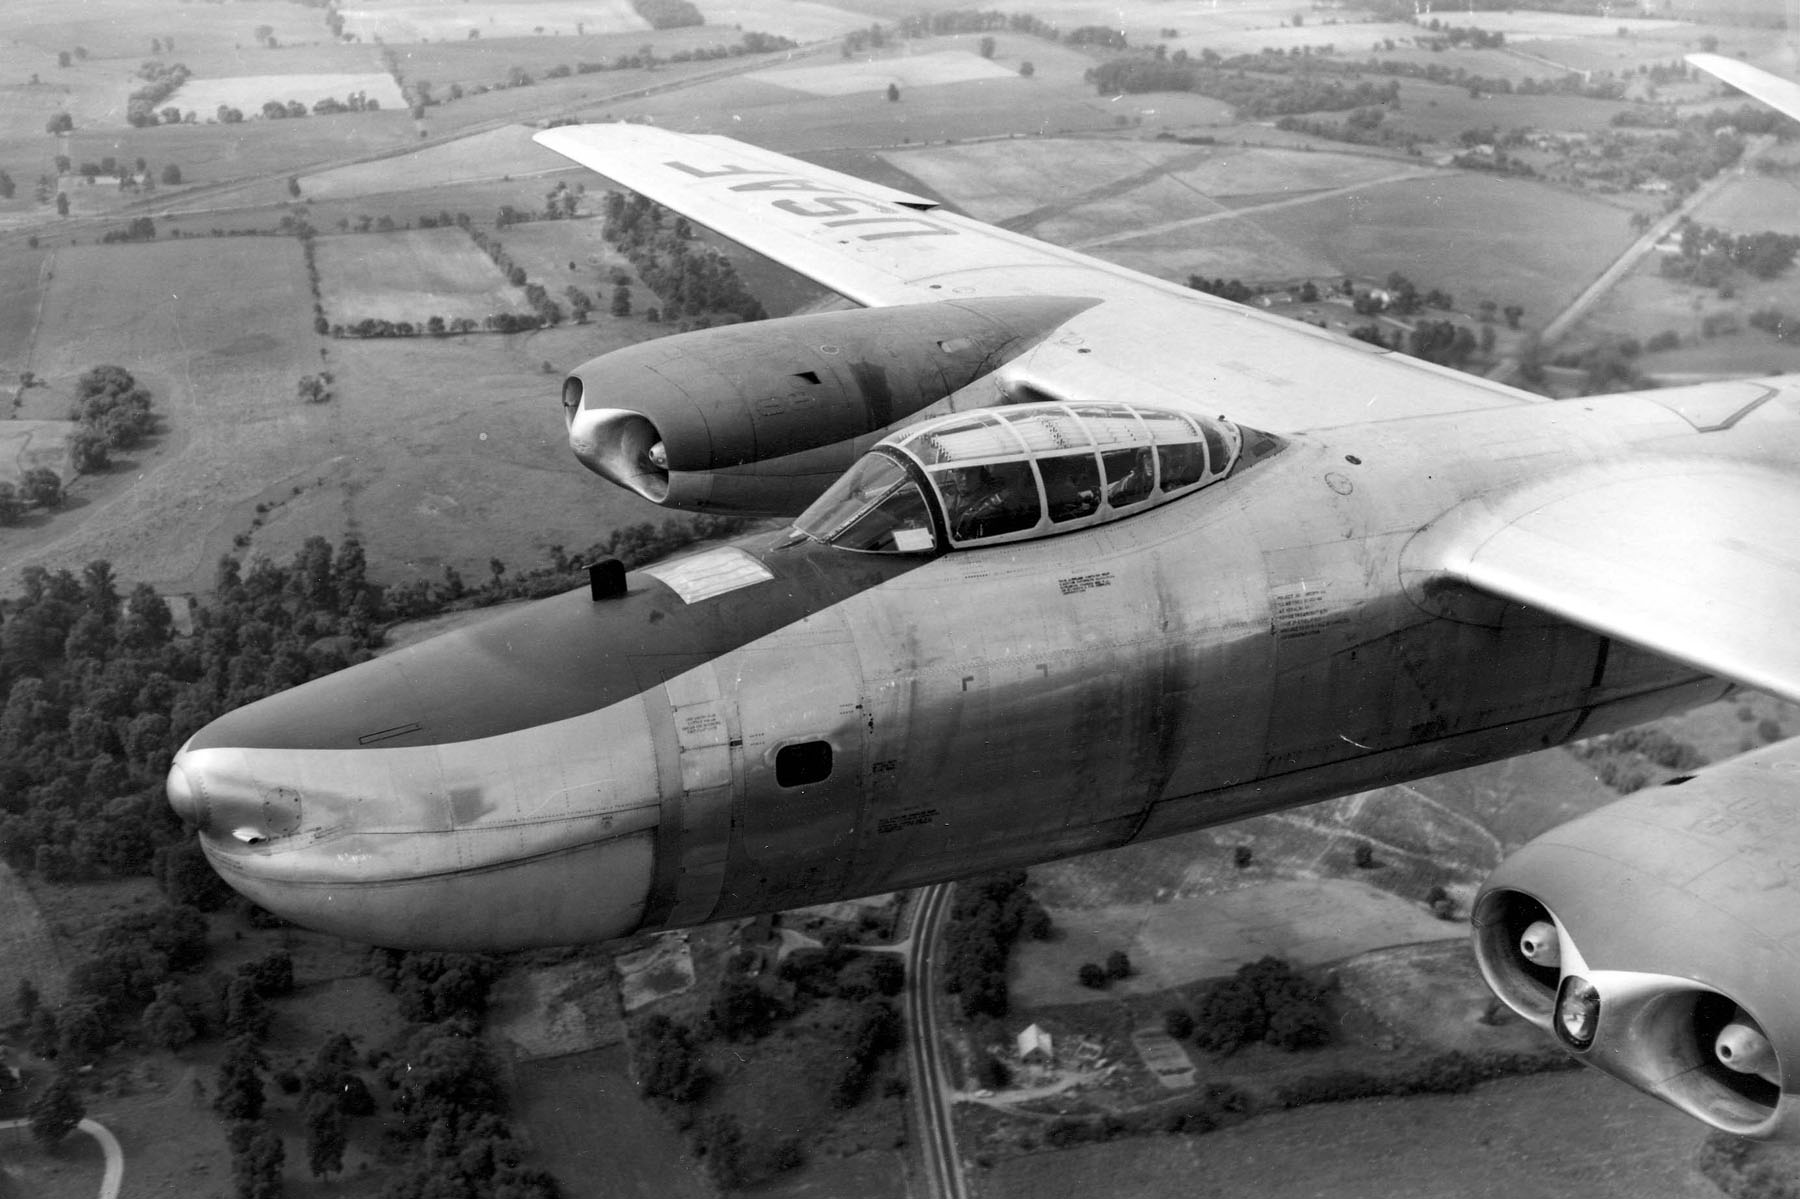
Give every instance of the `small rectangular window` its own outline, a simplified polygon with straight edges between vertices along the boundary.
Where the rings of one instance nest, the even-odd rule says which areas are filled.
[[[1192,442],[1184,444],[1160,444],[1156,447],[1160,463],[1160,485],[1162,491],[1169,492],[1199,482],[1204,475],[1206,466],[1204,450],[1200,443]]]
[[[1113,508],[1120,508],[1143,501],[1152,494],[1154,468],[1150,446],[1108,451],[1103,454],[1108,502]]]
[[[775,769],[777,785],[786,788],[800,787],[824,781],[830,776],[833,765],[833,752],[829,741],[817,740],[783,746],[776,752]]]

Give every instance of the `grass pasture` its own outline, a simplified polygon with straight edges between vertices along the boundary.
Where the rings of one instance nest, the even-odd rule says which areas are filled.
[[[530,1131],[539,1163],[553,1172],[568,1195],[664,1196],[668,1199],[707,1199],[715,1193],[679,1135],[655,1109],[641,1099],[626,1069],[627,1055],[621,1046],[523,1064],[515,1070],[514,1104],[519,1124]]]
[[[808,0],[696,0],[709,27],[731,28],[736,27],[784,36],[803,43],[836,38],[853,29],[865,27],[869,22],[842,7]]]
[[[526,271],[530,280],[545,287],[559,303],[563,303],[564,289],[573,284],[590,294],[603,311],[608,303],[612,289],[611,276],[615,268],[631,273],[630,263],[601,237],[601,220],[578,220],[537,221],[496,231],[508,255]],[[634,285],[634,306],[640,311],[645,305],[657,303],[650,292]]]
[[[67,476],[67,441],[74,428],[73,422],[62,420],[0,420],[0,482],[17,483],[25,472],[36,467],[48,467],[60,476]]]
[[[1139,1137],[1003,1159],[981,1175],[983,1199],[1079,1199],[1099,1195],[1130,1195],[1138,1199],[1219,1199],[1253,1195],[1263,1199],[1443,1199],[1517,1199],[1521,1196],[1581,1196],[1585,1199],[1694,1199],[1719,1193],[1692,1168],[1704,1129],[1674,1109],[1592,1071],[1554,1073],[1488,1083],[1465,1095],[1320,1105],[1262,1117],[1206,1136]]]
[[[496,264],[460,228],[438,228],[320,238],[315,242],[325,309],[331,322],[348,324],[368,318],[410,322],[420,326],[431,315],[480,319],[495,312],[527,312],[522,290],[509,285]]]
[[[308,313],[308,284],[296,240],[245,237],[59,249],[32,363],[49,388],[33,395],[67,402],[76,376],[101,361],[123,364],[151,391],[165,428],[162,436],[107,474],[75,483],[72,490],[81,519],[61,518],[10,536],[0,586],[12,587],[18,570],[33,563],[56,567],[107,557],[124,578],[194,587],[208,579],[219,549],[206,545],[207,531],[233,520],[231,509],[293,469],[293,450],[326,422],[326,413],[300,405],[293,394],[297,377],[318,369],[318,352]]]
[[[518,335],[331,341],[327,350],[337,398],[329,403],[331,430],[294,451],[303,468],[273,482],[264,498],[273,505],[249,547],[285,562],[311,534],[355,531],[365,543],[373,575],[385,582],[438,577],[451,565],[474,583],[486,578],[491,557],[521,569],[545,564],[547,547],[559,543],[576,553],[620,525],[680,517],[589,475],[569,451],[560,404],[561,369],[639,338],[647,325],[597,318],[588,324]],[[251,516],[240,510],[236,529],[247,528]],[[228,535],[213,556],[231,547]]]
[[[1316,202],[1247,209],[1238,219],[1216,220],[1105,247],[1105,257],[1167,276],[1193,271],[1258,280],[1334,274],[1381,278],[1398,269],[1423,287],[1442,286],[1467,310],[1484,298],[1526,307],[1528,322],[1559,310],[1610,262],[1632,237],[1623,213],[1610,206],[1563,190],[1512,179],[1462,173],[1376,184],[1348,194],[1332,194]]]
[[[19,372],[31,368],[30,354],[45,282],[54,260],[47,250],[26,251],[21,248],[0,255],[0,379],[5,381],[7,389],[0,392],[0,402],[6,405],[0,412],[0,420],[12,414],[10,397]]]
[[[892,84],[904,89],[995,79],[1011,79],[1017,72],[969,50],[940,50],[919,54],[840,62],[823,65],[779,68],[753,73],[749,78],[816,96],[830,97],[885,90]]]
[[[1167,171],[1173,165],[1206,156],[1208,151],[1172,143],[1131,140],[1083,140],[1032,138],[972,142],[883,153],[882,157],[974,217],[989,222],[1005,221],[1051,205],[1066,204],[1097,190],[1118,188],[1120,181]]]

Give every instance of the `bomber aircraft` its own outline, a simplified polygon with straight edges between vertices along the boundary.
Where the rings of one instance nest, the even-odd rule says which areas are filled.
[[[232,712],[198,732],[176,755],[167,792],[224,879],[259,904],[302,925],[386,946],[494,949],[593,941],[937,882],[1168,835],[1616,730],[1750,686],[1800,701],[1800,375],[1554,401],[1305,326],[949,213],[940,204],[725,138],[606,124],[549,128],[538,142],[825,285],[857,307],[662,338],[583,363],[562,384],[563,413],[575,455],[603,478],[674,509],[797,515],[782,533],[757,533],[634,572],[597,562],[586,588],[521,607]],[[1473,905],[1476,956],[1496,993],[1577,1057],[1731,1133],[1770,1138],[1800,1135],[1800,748],[1787,741],[1617,802],[1525,845],[1496,870]]]

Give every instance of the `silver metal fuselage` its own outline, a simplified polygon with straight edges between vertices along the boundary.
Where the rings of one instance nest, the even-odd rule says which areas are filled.
[[[1215,486],[1135,517],[1058,537],[932,557],[857,553],[762,535],[734,543],[773,576],[689,602],[654,574],[632,573],[624,597],[596,600],[572,591],[233,712],[202,731],[178,754],[169,790],[225,879],[258,903],[301,924],[388,946],[502,948],[590,941],[915,885],[1125,844],[1532,750],[1637,722],[1723,694],[1727,686],[1687,667],[1409,567],[1409,547],[1431,537],[1433,521],[1472,500],[1594,463],[1625,471],[1648,459],[1792,460],[1794,441],[1726,429],[1702,434],[1678,412],[1641,396],[1523,405],[1322,430],[1286,438]]]

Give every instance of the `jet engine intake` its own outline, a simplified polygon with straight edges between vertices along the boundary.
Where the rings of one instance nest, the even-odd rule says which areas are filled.
[[[583,363],[563,381],[562,400],[572,449],[588,469],[664,507],[790,514],[803,508],[881,434],[1003,366],[1096,301],[1076,298],[996,297],[820,313],[691,332],[624,348]]]
[[[1477,896],[1472,916],[1475,955],[1487,983],[1510,1008],[1550,1034],[1572,1055],[1726,1132],[1760,1139],[1800,1140],[1800,1111],[1786,1086],[1800,1077],[1800,1012],[1792,1000],[1800,990],[1800,912],[1788,863],[1800,861],[1800,823],[1792,819],[1795,749],[1783,743],[1703,771],[1688,780],[1638,793],[1538,837],[1502,862]]]

